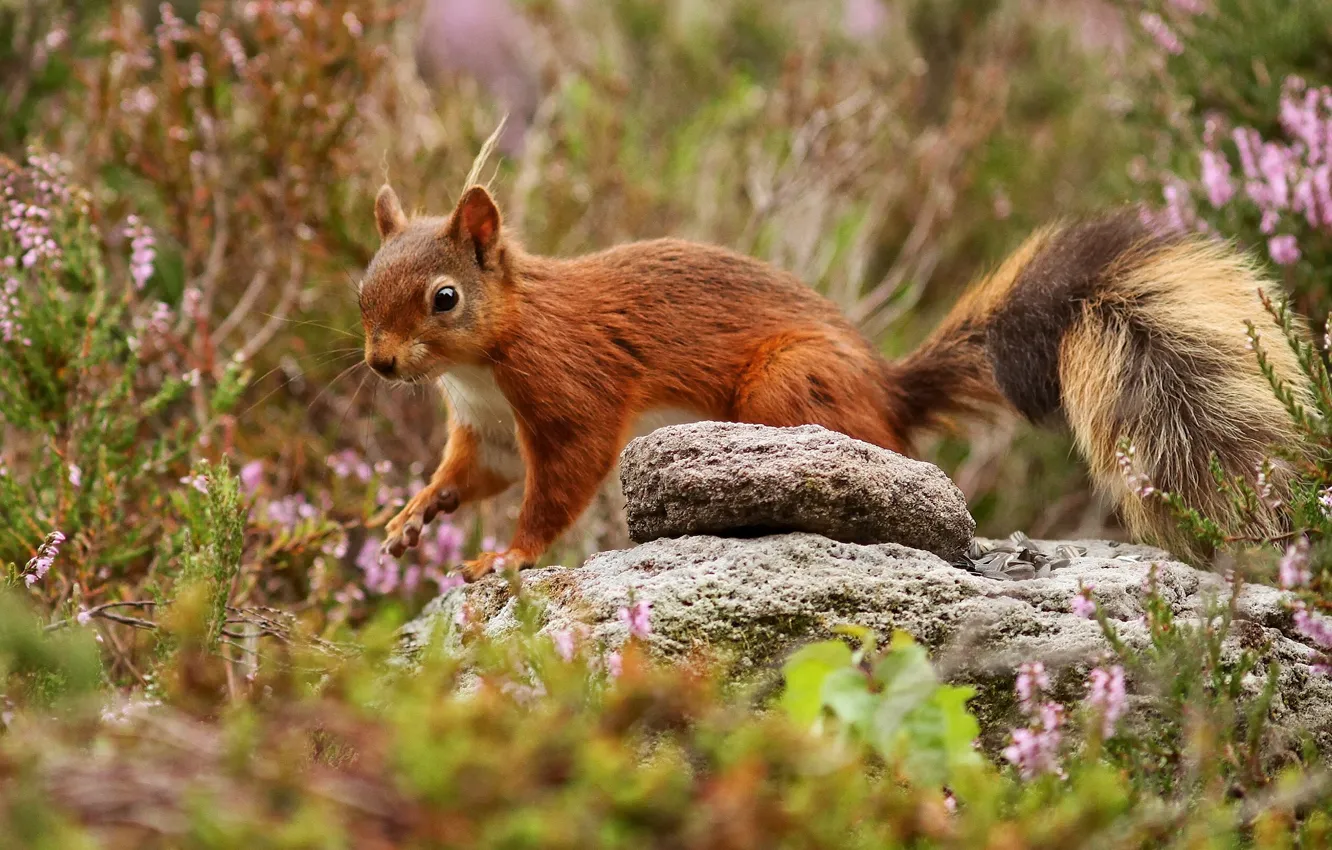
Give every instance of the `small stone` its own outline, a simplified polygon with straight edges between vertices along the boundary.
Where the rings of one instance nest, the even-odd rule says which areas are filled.
[[[784,532],[810,532],[849,544],[896,543],[951,559],[969,550],[976,527],[960,489],[937,467],[818,426],[779,428],[739,423],[701,422],[660,428],[629,443],[622,454],[620,474],[630,537],[637,542],[702,534],[738,537]]]
[[[1024,563],[1017,563],[1010,566],[1004,571],[1009,578],[1013,580],[1029,580],[1036,578],[1036,570],[1032,565]]]

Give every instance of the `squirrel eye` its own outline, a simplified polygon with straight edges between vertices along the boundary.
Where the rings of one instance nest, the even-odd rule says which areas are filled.
[[[435,313],[440,313],[452,311],[458,304],[458,295],[456,289],[451,286],[445,286],[436,291],[433,300],[433,309]]]

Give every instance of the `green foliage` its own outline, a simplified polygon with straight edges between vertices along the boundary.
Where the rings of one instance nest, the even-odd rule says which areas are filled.
[[[801,649],[784,664],[786,685],[781,704],[795,722],[809,727],[828,710],[853,736],[870,744],[880,757],[892,763],[901,763],[908,778],[925,786],[946,784],[957,767],[973,767],[981,761],[973,746],[980,730],[975,718],[966,710],[966,702],[975,692],[973,688],[939,684],[925,651],[907,633],[895,632],[887,652],[876,656],[874,635],[864,630],[851,631],[862,640],[862,647],[854,651],[841,641],[816,642]]]

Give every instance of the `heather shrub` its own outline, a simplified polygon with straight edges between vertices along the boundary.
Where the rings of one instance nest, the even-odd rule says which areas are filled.
[[[972,706],[979,686],[947,681],[911,639],[845,627],[842,640],[805,646],[778,668],[729,679],[705,654],[666,664],[646,653],[651,599],[621,612],[633,636],[625,646],[594,645],[577,632],[538,633],[541,600],[517,594],[518,633],[490,639],[464,614],[414,668],[392,653],[394,627],[456,581],[449,568],[511,527],[513,496],[434,524],[421,548],[396,561],[378,558],[379,528],[427,473],[444,441],[438,399],[384,386],[362,368],[354,280],[377,244],[368,204],[386,176],[416,208],[447,209],[480,144],[510,110],[503,157],[485,172],[511,224],[535,250],[570,254],[664,233],[722,242],[784,265],[832,297],[889,354],[910,349],[971,279],[1045,219],[1121,200],[1158,200],[1167,218],[1253,247],[1321,326],[1327,307],[1330,77],[1326,4],[1217,0],[1102,4],[1000,0],[865,3],[517,3],[471,44],[416,2],[0,3],[0,172],[0,846],[1065,847],[1323,846],[1329,838],[1328,785],[1317,748],[1268,727],[1276,670],[1254,645],[1232,654],[1234,592],[1254,581],[1295,590],[1289,616],[1332,654],[1325,534],[1332,512],[1327,341],[1272,303],[1290,339],[1254,338],[1256,359],[1273,345],[1294,344],[1317,392],[1310,410],[1277,385],[1313,449],[1294,464],[1293,529],[1279,540],[1229,540],[1181,506],[1181,521],[1222,550],[1233,588],[1196,622],[1176,622],[1153,582],[1143,588],[1151,646],[1126,647],[1089,588],[1068,604],[1099,623],[1112,650],[1063,682],[1037,663],[983,687],[1012,701],[983,724]],[[983,534],[1115,535],[1064,438],[1008,420],[942,438],[927,450],[968,492]],[[550,559],[568,565],[625,539],[610,491]],[[1217,480],[1243,506],[1274,497],[1257,481]],[[417,22],[444,27],[453,38],[415,44]]]

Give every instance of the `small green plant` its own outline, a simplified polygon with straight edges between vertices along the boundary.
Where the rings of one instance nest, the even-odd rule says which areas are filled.
[[[841,639],[815,643],[798,650],[784,665],[785,688],[781,702],[788,715],[803,727],[822,728],[831,717],[845,734],[867,744],[886,762],[901,766],[906,777],[925,786],[947,784],[957,769],[979,765],[981,758],[973,746],[981,729],[965,706],[975,689],[940,683],[924,649],[904,632],[895,632],[888,647],[878,653],[875,634],[863,628],[843,628],[844,633],[858,638],[862,645],[854,651]]]

